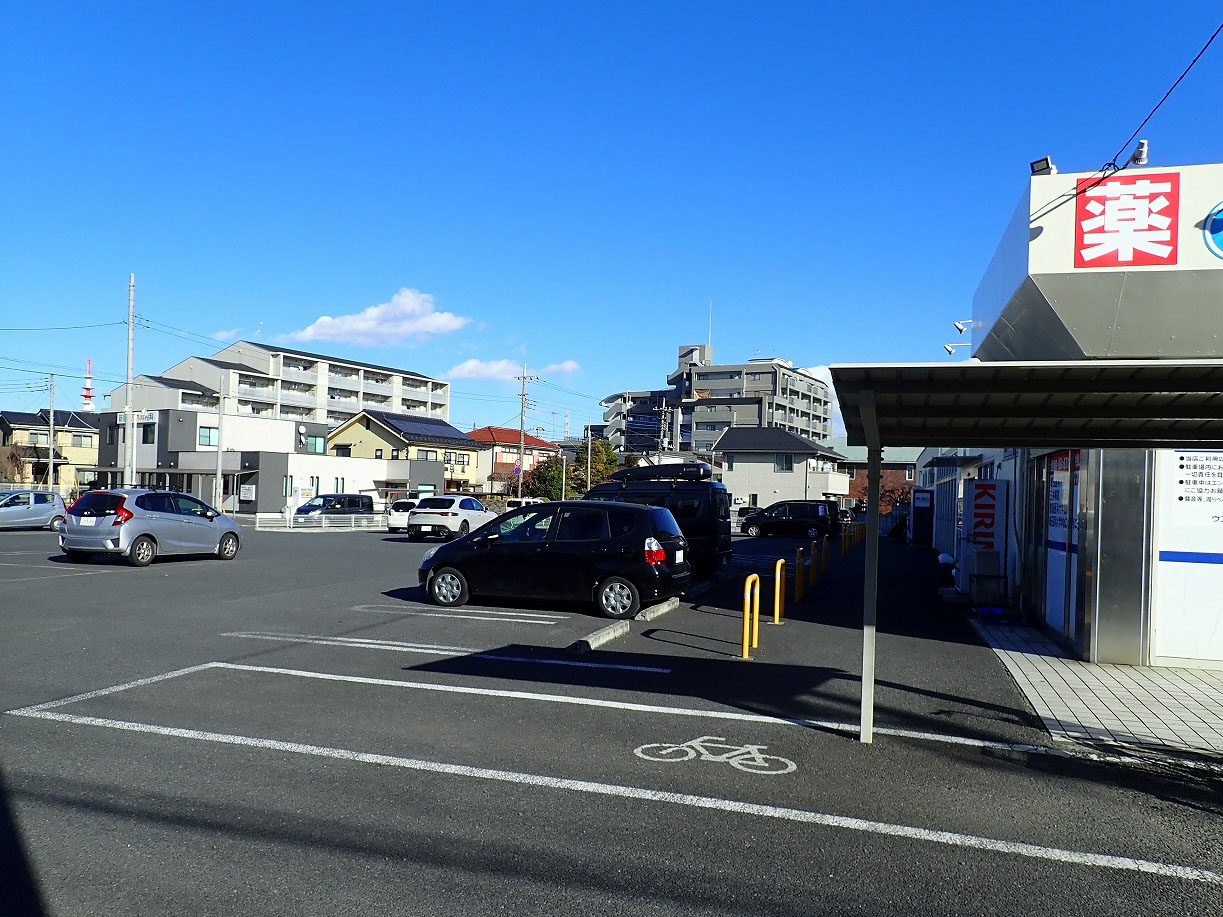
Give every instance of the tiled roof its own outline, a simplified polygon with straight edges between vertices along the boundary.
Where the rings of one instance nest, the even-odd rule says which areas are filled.
[[[713,452],[730,453],[740,452],[781,453],[788,453],[820,455],[835,459],[844,458],[841,454],[830,448],[778,427],[731,427],[725,430],[713,447]]]
[[[520,441],[520,431],[516,429],[500,427],[486,426],[472,431],[466,435],[479,443],[518,446]],[[557,450],[559,446],[527,433],[522,436],[526,446],[541,449]]]
[[[912,464],[916,462],[923,450],[923,447],[907,447],[889,446],[882,449],[882,462],[896,464]],[[847,437],[841,436],[827,439],[827,444],[842,454],[849,463],[862,464],[867,463],[867,449],[863,446],[847,446]]]

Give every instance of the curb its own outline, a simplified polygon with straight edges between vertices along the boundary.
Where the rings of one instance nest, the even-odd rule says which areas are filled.
[[[640,611],[635,620],[647,621],[651,621],[679,607],[680,602],[678,598],[671,598],[659,604],[651,606]]]
[[[630,630],[630,624],[628,620],[620,620],[593,632],[571,644],[566,648],[568,652],[581,655],[587,653],[596,648],[628,634]]]

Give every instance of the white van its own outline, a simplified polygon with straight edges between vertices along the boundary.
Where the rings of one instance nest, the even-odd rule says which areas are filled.
[[[506,510],[508,511],[520,508],[529,505],[548,502],[542,498],[533,498],[526,497],[522,498],[511,498],[506,501]]]

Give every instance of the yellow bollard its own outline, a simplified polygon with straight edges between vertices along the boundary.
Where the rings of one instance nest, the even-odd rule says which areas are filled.
[[[785,599],[785,566],[786,562],[784,558],[778,558],[775,565],[774,612],[773,624],[782,624],[781,619],[784,615]]]
[[[830,549],[829,539],[825,538],[823,544],[823,548],[820,561],[822,573],[826,573],[829,567]]]
[[[758,647],[759,607],[760,579],[758,574],[752,574],[745,579],[743,602],[742,653],[742,659],[750,659],[749,647]],[[749,610],[755,613],[749,615]]]
[[[796,552],[795,567],[794,594],[794,602],[799,602],[803,597],[805,575],[803,562],[804,558],[804,552],[802,548],[798,548]]]
[[[818,555],[818,541],[811,541],[808,554],[811,559],[808,570],[808,585],[813,586],[817,584],[819,570],[817,568],[816,559]]]

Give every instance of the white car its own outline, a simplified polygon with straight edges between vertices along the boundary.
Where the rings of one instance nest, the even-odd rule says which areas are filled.
[[[459,495],[448,495],[422,498],[408,515],[407,530],[409,540],[416,541],[428,536],[439,536],[449,539],[465,536],[471,531],[496,518],[498,514],[487,510],[476,498]]]
[[[393,501],[388,508],[387,512],[388,520],[387,524],[389,532],[394,533],[406,530],[410,514],[417,504],[417,500],[399,499]]]

